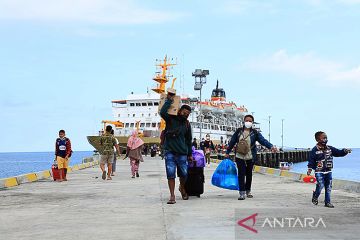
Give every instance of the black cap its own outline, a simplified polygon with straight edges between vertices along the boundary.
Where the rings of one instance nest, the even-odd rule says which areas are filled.
[[[185,104],[181,106],[180,110],[185,109],[191,112],[192,110],[190,106],[186,104]]]

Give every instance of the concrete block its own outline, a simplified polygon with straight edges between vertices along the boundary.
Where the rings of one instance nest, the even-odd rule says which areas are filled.
[[[36,174],[34,173],[28,173],[30,174],[26,174],[17,176],[16,177],[18,184],[29,183],[29,182],[33,182],[38,180]]]
[[[50,170],[44,170],[46,171],[37,172],[35,173],[37,178],[37,180],[43,179],[47,179],[47,178],[51,177]]]
[[[267,169],[269,168],[266,167],[260,167],[260,173],[266,174],[267,173]]]
[[[6,188],[13,187],[19,185],[17,181],[16,177],[12,177],[10,178],[6,178],[0,179],[0,188]]]
[[[259,173],[261,168],[260,166],[256,165],[255,164],[254,169],[253,171]]]

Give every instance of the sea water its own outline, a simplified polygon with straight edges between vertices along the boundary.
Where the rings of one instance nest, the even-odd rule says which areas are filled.
[[[54,152],[12,152],[10,153],[0,153],[0,179],[19,175],[27,173],[36,172],[46,170],[50,170],[55,158]],[[83,158],[93,156],[93,151],[74,151],[70,160],[69,166],[74,165],[82,163]]]
[[[334,157],[334,167],[332,171],[332,177],[335,179],[339,179],[355,181],[360,182],[360,148],[354,148],[356,149],[352,149],[352,153],[349,154],[344,157]],[[308,162],[300,162],[302,163],[297,163],[293,165],[293,167],[290,171],[301,173],[306,173],[308,168],[307,166]]]

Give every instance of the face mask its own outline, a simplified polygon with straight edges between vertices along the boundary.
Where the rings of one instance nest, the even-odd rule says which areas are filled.
[[[251,122],[245,122],[244,124],[246,128],[251,128],[253,125],[253,123]]]
[[[210,140],[210,137],[206,137],[206,140]]]

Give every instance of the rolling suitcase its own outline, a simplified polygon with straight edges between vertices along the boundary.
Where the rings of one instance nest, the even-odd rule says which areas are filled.
[[[188,168],[188,176],[185,185],[185,189],[188,195],[191,196],[195,196],[200,197],[200,195],[204,193],[204,184],[205,180],[204,175],[204,168],[202,167],[192,167]]]
[[[57,167],[57,165],[53,164],[51,168],[52,172],[52,176],[54,181],[59,180],[60,178],[60,174],[62,170],[63,172],[63,169],[59,170]],[[63,176],[64,174],[62,173],[61,175]]]

